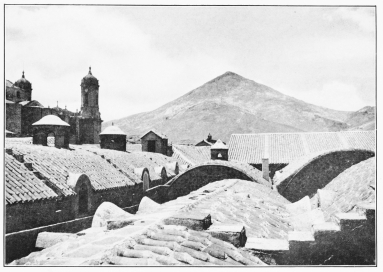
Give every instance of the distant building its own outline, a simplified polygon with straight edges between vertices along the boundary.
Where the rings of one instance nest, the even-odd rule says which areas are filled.
[[[151,130],[145,134],[141,137],[142,151],[148,152],[159,153],[164,154],[162,155],[167,155],[168,153],[169,146],[168,145],[168,140],[167,136],[161,133],[157,132],[153,130]]]
[[[228,147],[219,139],[218,139],[215,144],[211,146],[211,159],[214,160],[223,160],[228,161]]]
[[[57,106],[53,108],[45,107],[37,101],[32,99],[32,84],[25,78],[24,71],[21,79],[17,80],[14,84],[7,79],[6,84],[6,129],[15,133],[15,136],[33,136],[33,130],[32,124],[38,121],[46,115],[55,115],[70,125],[70,142],[76,144],[98,144],[102,121],[100,116],[98,99],[99,95],[99,87],[98,80],[92,75],[90,67],[89,72],[81,81],[81,111],[75,113]]]
[[[196,146],[211,146],[216,143],[217,140],[215,140],[213,139],[211,134],[209,133],[207,138],[205,141],[205,139],[195,145]]]

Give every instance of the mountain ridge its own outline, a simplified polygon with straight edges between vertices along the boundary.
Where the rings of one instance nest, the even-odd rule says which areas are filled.
[[[335,131],[344,130],[354,127],[360,127],[374,119],[374,110],[367,106],[356,112],[334,110],[311,104],[284,94],[272,88],[241,76],[231,71],[228,71],[221,75],[152,111],[140,113],[103,123],[104,128],[112,122],[117,125],[129,135],[142,134],[148,130],[154,128],[168,135],[170,140],[175,143],[187,139],[191,139],[197,142],[205,138],[209,132],[215,137],[227,141],[232,133],[288,132],[305,131]]]

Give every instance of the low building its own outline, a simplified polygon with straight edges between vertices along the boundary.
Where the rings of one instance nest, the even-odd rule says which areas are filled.
[[[143,135],[141,138],[142,151],[147,152],[160,153],[167,156],[169,147],[168,142],[168,137],[165,135],[154,130],[150,130],[150,131]]]
[[[126,148],[127,136],[121,129],[116,126],[112,125],[104,129],[100,134],[100,147],[103,149],[109,149],[121,151],[126,151]]]
[[[211,145],[215,144],[216,140],[213,139],[211,134],[209,132],[207,139],[205,139],[195,145],[196,146],[213,146]]]
[[[54,137],[54,146],[57,148],[69,148],[69,143],[70,125],[62,120],[58,117],[54,115],[47,115],[42,118],[38,121],[32,124],[33,128],[33,144],[41,145],[46,146],[48,145],[48,136],[51,135]]]

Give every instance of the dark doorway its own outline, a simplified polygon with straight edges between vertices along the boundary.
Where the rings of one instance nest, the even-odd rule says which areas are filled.
[[[82,184],[79,191],[79,212],[80,214],[89,212],[88,211],[88,189],[86,185],[87,184]]]
[[[155,152],[155,145],[156,141],[154,140],[149,140],[148,143],[148,152]]]

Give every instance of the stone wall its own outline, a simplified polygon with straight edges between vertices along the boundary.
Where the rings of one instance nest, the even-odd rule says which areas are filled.
[[[19,104],[10,103],[6,103],[6,129],[17,134],[20,134],[22,129],[21,118],[21,109],[23,107]]]
[[[236,179],[251,180],[247,175],[240,171],[230,167],[217,165],[202,165],[191,169],[176,177],[166,184],[170,186],[167,195],[167,200],[177,199],[177,197],[186,195],[204,186],[209,183],[220,180],[227,179]]]
[[[342,172],[353,165],[374,156],[374,152],[371,151],[352,150],[348,151],[343,151],[333,152],[317,158],[312,161],[301,169],[294,173],[277,185],[278,192],[287,199],[292,202],[295,202],[307,195],[311,198],[317,191],[317,189],[321,189],[327,185],[331,181]]]
[[[109,149],[121,151],[126,151],[126,135],[100,135],[100,147],[104,149]]]
[[[168,141],[169,140],[160,138],[159,136],[152,132],[150,132],[147,134],[142,138],[141,137],[142,151],[148,152],[148,141],[150,141],[154,140],[155,142],[155,153],[160,153],[164,155],[167,155],[168,153]]]

